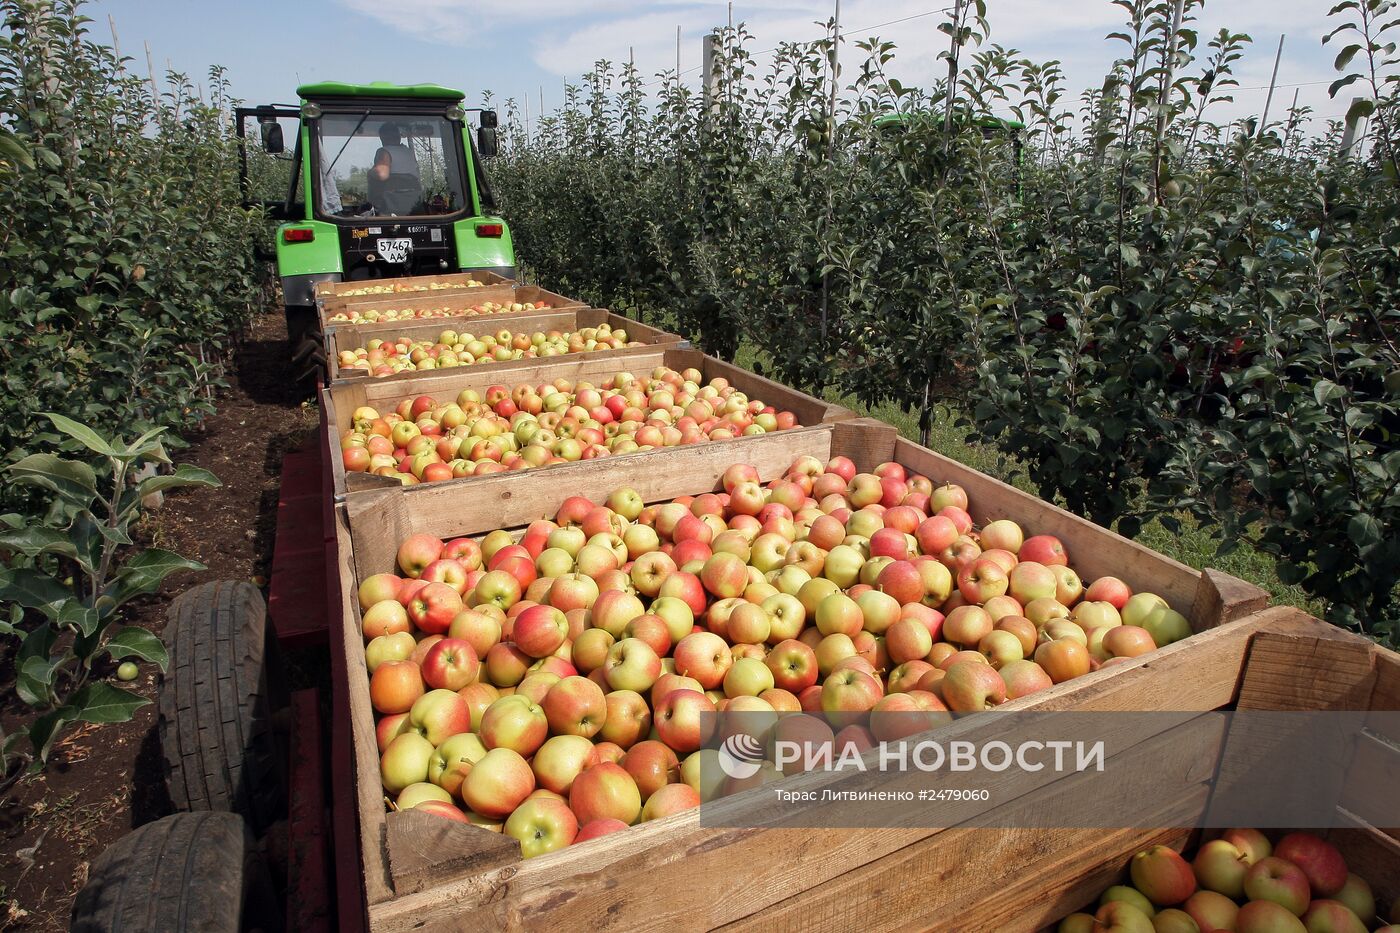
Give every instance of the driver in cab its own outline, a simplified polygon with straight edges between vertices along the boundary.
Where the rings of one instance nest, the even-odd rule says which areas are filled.
[[[410,213],[421,195],[421,178],[418,163],[411,149],[403,143],[399,125],[393,122],[386,122],[380,127],[379,136],[382,145],[376,152],[374,164],[370,171],[370,177],[378,185],[371,185],[372,199],[383,213],[400,215]]]

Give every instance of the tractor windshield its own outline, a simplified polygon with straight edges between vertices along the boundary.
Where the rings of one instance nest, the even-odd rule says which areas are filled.
[[[319,160],[317,206],[319,214],[344,217],[445,215],[459,213],[467,204],[462,176],[462,138],[460,126],[440,116],[362,111],[358,113],[325,113],[316,123],[316,156]]]

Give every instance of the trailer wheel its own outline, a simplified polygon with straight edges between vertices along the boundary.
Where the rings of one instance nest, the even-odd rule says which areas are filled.
[[[249,583],[220,581],[187,589],[172,603],[168,621],[170,665],[159,695],[159,730],[166,764],[169,795],[177,809],[227,811],[243,816],[259,836],[286,814],[288,749],[285,711],[289,702],[277,646],[266,623],[266,609],[260,592]]]
[[[183,933],[187,931],[230,933],[243,930],[278,931],[284,926],[281,907],[273,890],[267,869],[245,822],[234,813],[177,813],[143,826],[115,842],[91,863],[87,881],[73,904],[70,930],[74,933]]]

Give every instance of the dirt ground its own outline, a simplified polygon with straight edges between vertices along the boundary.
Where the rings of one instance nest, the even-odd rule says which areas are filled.
[[[318,418],[307,391],[299,387],[289,368],[281,313],[257,317],[244,341],[236,348],[217,411],[199,431],[186,436],[192,447],[173,453],[174,459],[212,470],[224,484],[218,489],[175,490],[143,526],[148,541],[204,563],[208,570],[171,576],[159,593],[131,604],[125,621],[162,631],[168,602],[189,585],[217,579],[250,580],[264,587],[272,554],[282,455],[314,437]],[[72,900],[85,881],[90,861],[129,830],[171,812],[164,785],[155,703],[143,707],[129,724],[71,727],[57,747],[45,773],[24,779],[0,802],[0,929],[67,930]],[[13,695],[12,662],[0,654],[0,716],[8,725],[24,710]],[[130,686],[154,701],[161,675],[155,665],[143,664],[141,676]],[[295,682],[298,668],[316,667],[315,658],[290,659]]]

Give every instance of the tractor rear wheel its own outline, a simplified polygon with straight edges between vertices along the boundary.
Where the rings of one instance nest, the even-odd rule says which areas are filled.
[[[236,933],[251,930],[274,932],[283,929],[283,913],[260,852],[242,818],[229,812],[176,813],[136,829],[107,848],[90,866],[88,878],[73,905],[70,930],[76,933],[180,933]]]

